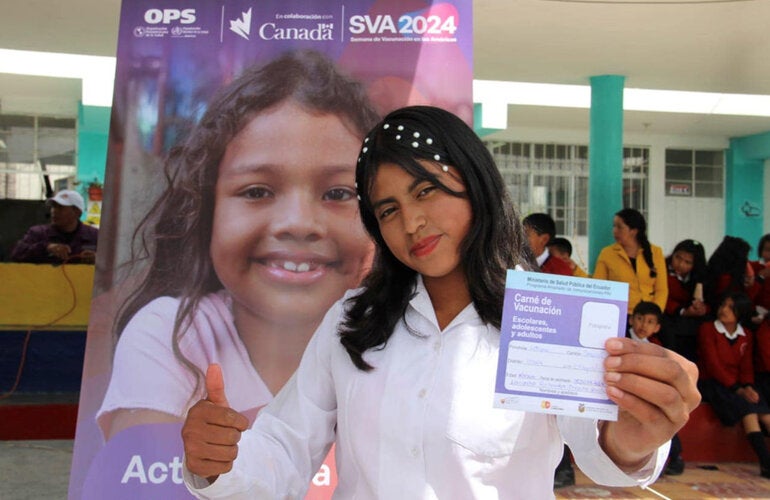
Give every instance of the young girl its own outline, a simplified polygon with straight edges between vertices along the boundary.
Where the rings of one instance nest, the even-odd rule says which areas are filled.
[[[770,310],[770,234],[765,234],[760,239],[757,248],[758,260],[749,262],[752,268],[757,282],[760,288],[755,298],[755,303],[766,310]]]
[[[733,292],[725,295],[718,305],[715,321],[702,324],[698,336],[698,363],[700,371],[698,386],[704,400],[710,403],[714,411],[724,425],[731,426],[740,421],[751,445],[759,459],[761,476],[770,478],[770,453],[765,443],[760,424],[770,430],[770,410],[765,399],[754,389],[753,344],[752,333],[741,325],[750,321],[752,309],[752,301],[743,292]]]
[[[573,247],[571,243],[567,238],[561,237],[556,237],[549,241],[548,246],[549,251],[553,256],[561,259],[569,265],[573,272],[573,276],[580,277],[588,277],[588,275],[572,258]]]
[[[669,292],[664,314],[691,317],[701,317],[708,311],[702,297],[695,297],[696,288],[700,288],[700,293],[702,294],[702,285],[706,268],[705,252],[701,243],[689,238],[678,243],[671,254],[666,260],[668,272],[668,286]]]
[[[658,335],[661,325],[662,313],[656,303],[641,301],[635,307],[629,323],[626,336],[630,338],[645,342],[650,342],[662,346],[663,342]]]
[[[665,261],[661,248],[650,243],[647,237],[646,222],[642,214],[633,208],[624,208],[615,214],[613,221],[613,236],[616,242],[602,249],[596,263],[592,278],[624,282],[629,284],[628,314],[631,315],[636,304],[641,301],[655,302],[661,309],[665,309],[668,293],[667,278],[665,272]]]
[[[335,498],[553,498],[553,473],[566,439],[579,465],[591,478],[611,485],[647,484],[656,478],[669,448],[663,445],[686,420],[689,412],[699,401],[693,364],[659,346],[615,338],[607,342],[607,395],[621,407],[619,421],[613,422],[494,409],[493,402],[506,268],[529,267],[520,223],[491,155],[470,128],[456,116],[436,108],[419,106],[393,111],[364,140],[356,173],[361,216],[377,247],[374,265],[362,288],[349,293],[330,310],[310,342],[296,374],[246,433],[247,420],[227,406],[221,372],[213,365],[207,373],[208,398],[190,408],[182,433],[185,444],[187,485],[198,497],[293,498],[300,497],[310,476],[332,443],[336,442],[339,478]]]
[[[727,293],[740,292],[747,294],[750,300],[754,300],[758,292],[759,288],[748,260],[750,245],[741,238],[727,235],[722,241],[708,260],[705,274],[704,287],[705,301],[714,312],[723,294]]]
[[[263,67],[250,68],[217,95],[190,136],[170,153],[167,166],[168,188],[144,221],[142,239],[148,260],[141,284],[123,308],[116,325],[120,335],[111,380],[97,420],[108,438],[122,429],[139,424],[181,421],[192,403],[202,396],[203,376],[209,363],[220,363],[233,384],[229,394],[233,407],[253,417],[285,383],[297,366],[307,342],[328,308],[348,289],[357,285],[370,259],[371,244],[359,220],[353,169],[361,138],[377,120],[361,85],[338,73],[332,62],[317,52],[288,53]]]
[[[709,309],[703,299],[703,285],[706,265],[705,252],[701,243],[690,238],[679,242],[666,260],[668,275],[668,296],[663,317],[663,330],[672,343],[669,347],[691,360],[695,360],[697,348],[697,332]]]

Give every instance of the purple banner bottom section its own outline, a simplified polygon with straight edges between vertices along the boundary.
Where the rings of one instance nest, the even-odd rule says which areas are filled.
[[[86,477],[83,500],[103,500],[107,498],[111,500],[158,499],[193,499],[192,495],[188,492],[183,483],[183,457],[180,434],[182,423],[135,426],[119,433],[104,446],[93,461]]]

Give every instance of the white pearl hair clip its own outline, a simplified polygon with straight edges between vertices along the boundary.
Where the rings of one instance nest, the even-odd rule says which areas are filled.
[[[440,162],[442,158],[440,152],[435,151],[437,149],[434,145],[434,140],[430,137],[422,137],[425,135],[419,131],[408,131],[404,125],[400,124],[393,124],[392,128],[397,132],[394,135],[395,140],[400,142],[404,138],[404,143],[409,145],[414,149],[422,149],[424,146],[428,148],[429,154],[433,153],[432,157],[436,162]],[[370,137],[364,138],[364,145],[361,150],[358,161],[360,163],[369,150],[368,144]],[[381,129],[386,130],[391,129],[391,123],[384,123]],[[442,168],[443,172],[448,172],[448,167],[444,166]],[[411,134],[411,139],[406,139],[406,134]],[[424,143],[420,143],[421,139]],[[434,151],[430,151],[432,148]]]
[[[446,165],[442,165],[441,168],[442,171],[446,173],[449,171],[449,167]]]

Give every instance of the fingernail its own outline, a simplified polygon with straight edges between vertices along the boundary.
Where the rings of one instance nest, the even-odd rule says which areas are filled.
[[[620,366],[621,362],[621,358],[617,356],[611,356],[605,359],[605,367],[610,368],[616,368]]]
[[[607,388],[607,392],[610,396],[618,399],[623,397],[624,396],[624,392],[616,387],[614,386],[608,386]]]
[[[610,338],[606,343],[606,347],[610,349],[613,349],[618,350],[622,348],[623,344],[619,339],[615,338]]]
[[[606,372],[605,375],[605,379],[607,382],[611,382],[615,383],[619,381],[621,378],[621,374],[617,372]]]

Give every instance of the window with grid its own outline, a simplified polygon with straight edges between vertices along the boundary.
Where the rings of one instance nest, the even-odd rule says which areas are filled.
[[[588,147],[584,145],[551,144],[487,141],[486,145],[492,153],[513,200],[518,206],[522,216],[536,212],[545,212],[552,216],[556,223],[557,233],[572,236],[586,236],[588,229],[588,176],[589,170]],[[639,209],[646,217],[649,162],[649,148],[639,147],[625,147],[623,154],[623,206]]]
[[[720,150],[666,149],[665,188],[666,196],[681,197],[723,198],[724,184],[724,151]]]
[[[11,199],[46,199],[46,179],[53,190],[66,186],[68,179],[74,179],[76,172],[76,148],[77,140],[75,119],[37,116],[13,115],[0,115],[0,198]]]
[[[641,212],[647,220],[648,214],[648,184],[649,162],[649,148],[645,147],[623,147],[623,175],[622,179],[623,187],[622,206],[625,208],[633,208]]]

